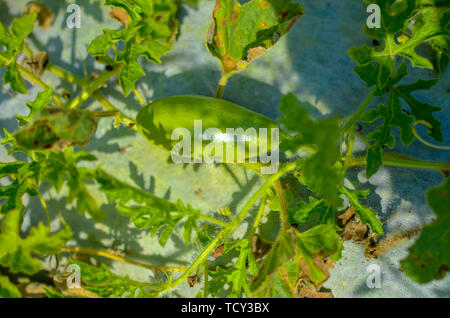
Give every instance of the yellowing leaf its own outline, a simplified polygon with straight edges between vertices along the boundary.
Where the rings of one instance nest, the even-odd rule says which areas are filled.
[[[224,74],[228,74],[244,70],[247,65],[263,54],[266,50],[276,44],[281,37],[290,31],[290,30],[303,14],[303,9],[300,5],[289,0],[253,0],[243,5],[235,0],[217,0],[213,14],[213,22],[208,33],[207,46],[211,54],[217,58],[221,62]]]

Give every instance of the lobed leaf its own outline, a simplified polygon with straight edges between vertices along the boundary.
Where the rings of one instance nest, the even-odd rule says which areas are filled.
[[[95,132],[97,128],[97,120],[91,112],[82,110],[49,109],[41,113],[41,115],[25,127],[15,133],[14,136],[17,145],[30,150],[58,150],[75,145],[85,145],[89,143],[89,139]],[[36,103],[43,103],[47,101],[46,96],[42,96],[43,100],[37,100]],[[19,117],[23,124],[24,119]],[[48,90],[45,94],[49,94]]]
[[[33,256],[45,256],[59,253],[61,249],[72,237],[72,233],[68,225],[63,223],[63,228],[58,232],[51,234],[49,227],[41,223],[36,227],[32,227],[27,237],[23,239],[20,235],[20,229],[22,222],[22,213],[18,210],[12,210],[7,213],[1,224],[0,243],[0,265],[4,266],[9,268],[11,272],[16,273],[20,272],[26,274],[31,275],[36,273],[43,268],[40,261]]]
[[[300,173],[300,181],[308,186],[311,190],[324,198],[327,204],[331,206],[336,206],[340,205],[341,201],[338,194],[337,187],[342,182],[342,177],[336,164],[340,157],[338,143],[339,145],[339,125],[342,120],[335,118],[316,120],[311,119],[306,108],[302,106],[293,94],[285,95],[281,100],[280,111],[284,116],[278,120],[289,131],[296,134],[293,138],[282,140],[280,149],[295,152],[303,146],[311,146],[316,151],[306,158]]]
[[[0,276],[0,298],[21,298],[21,294],[19,290],[14,284],[10,282],[9,278],[5,276]]]
[[[350,190],[344,186],[340,186],[340,192],[348,198],[354,209],[354,211],[359,217],[363,224],[367,224],[375,234],[380,235],[380,236],[384,234],[382,222],[376,217],[377,213],[369,208],[363,205],[359,201],[359,199],[366,199],[369,194],[370,190],[359,191],[357,190]]]
[[[71,259],[68,263],[80,266],[80,272],[85,289],[104,298],[149,298],[153,296],[148,292],[142,283],[131,280],[128,276],[124,277],[119,276],[111,272],[106,265],[103,264],[99,267],[92,266],[77,260]]]
[[[289,0],[253,0],[242,5],[237,0],[216,0],[216,3],[213,14],[213,22],[210,28],[207,41],[207,48],[214,57],[218,58],[221,63],[224,74],[228,74],[244,70],[248,65],[263,54],[264,52],[277,43],[280,38],[290,31],[290,30],[304,13],[303,9],[300,5]]]
[[[447,178],[443,184],[428,191],[426,195],[428,203],[437,216],[437,220],[431,224],[424,227],[420,236],[414,244],[410,247],[408,256],[401,263],[401,267],[405,274],[413,280],[419,283],[426,283],[432,280],[444,278],[449,271],[450,265],[450,234],[449,230],[450,226],[450,179]]]
[[[120,181],[100,170],[96,170],[96,181],[101,185],[101,189],[107,196],[110,201],[116,203],[118,212],[123,215],[129,217],[131,222],[133,222],[138,229],[150,229],[152,237],[160,231],[159,240],[160,244],[164,246],[175,228],[184,219],[186,219],[184,226],[184,238],[186,246],[191,244],[191,234],[193,229],[196,229],[200,212],[189,205],[185,206],[180,199],[176,204],[155,196],[142,190],[129,185]]]
[[[34,12],[27,14],[13,20],[11,28],[11,33],[0,21],[0,46],[6,46],[6,51],[0,54],[1,55],[0,60],[2,60],[0,66],[2,67],[6,66],[6,71],[3,77],[3,81],[7,84],[9,83],[13,91],[23,94],[27,94],[27,89],[24,81],[18,69],[16,62],[18,56],[22,49],[24,39],[30,34],[33,29],[34,24],[37,18],[37,14]]]

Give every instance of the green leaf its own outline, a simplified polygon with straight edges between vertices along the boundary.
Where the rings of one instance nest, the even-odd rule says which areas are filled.
[[[300,5],[289,0],[253,0],[242,5],[237,0],[217,0],[213,14],[213,22],[210,28],[207,41],[207,47],[211,54],[221,62],[224,74],[228,74],[244,70],[249,64],[278,42],[280,38],[290,31],[290,30],[303,14],[303,9]]]
[[[102,264],[101,267],[95,267],[77,260],[71,259],[68,263],[74,264],[80,267],[80,273],[84,284],[85,284],[84,288],[89,291],[98,295],[104,298],[148,298],[153,296],[146,289],[143,283],[131,280],[128,276],[124,277],[119,276],[111,272],[106,265]]]
[[[439,107],[433,106],[428,103],[419,101],[414,97],[412,95],[413,92],[419,90],[428,90],[437,83],[437,80],[422,80],[420,79],[414,83],[407,85],[400,86],[396,87],[399,95],[409,106],[411,111],[411,115],[415,118],[415,121],[424,121],[430,124],[432,126],[428,130],[428,135],[438,142],[443,142],[443,135],[441,127],[441,123],[434,117],[433,113],[443,110]]]
[[[91,112],[80,110],[48,109],[32,122],[14,134],[15,139],[18,145],[30,150],[58,150],[69,146],[80,145],[85,145],[89,143],[89,139],[95,132],[97,128],[97,124],[96,119]]]
[[[212,278],[209,282],[210,286],[209,291],[214,296],[218,295],[223,289],[226,284],[231,284],[231,290],[228,297],[233,297],[240,298],[245,291],[246,296],[250,298],[250,289],[247,277],[247,274],[256,275],[257,271],[256,261],[255,260],[247,240],[243,240],[241,241],[233,242],[228,246],[227,253],[233,249],[239,251],[239,256],[236,262],[232,267],[225,269],[217,266],[216,271],[209,272],[209,274]]]
[[[149,61],[151,61],[156,64],[161,64],[160,56],[164,55],[169,49],[156,41],[148,41],[144,44],[139,44],[135,41],[130,41],[122,52],[118,55],[117,60],[125,62],[125,66],[122,70],[119,76],[119,82],[126,96],[127,96],[135,86],[137,80],[146,75],[145,71],[142,68],[137,61],[137,57],[144,56]]]
[[[67,203],[72,205],[76,200],[76,209],[79,214],[88,213],[94,220],[101,221],[105,217],[93,196],[92,198],[91,192],[86,185],[90,181],[95,180],[95,173],[88,169],[79,167],[76,165],[83,161],[94,161],[97,159],[83,150],[74,152],[72,148],[67,148],[63,151],[50,153],[49,157],[42,163],[42,179],[51,183],[59,193],[66,179],[67,182],[68,192],[66,198]]]
[[[4,75],[3,78],[5,84],[10,84],[13,91],[21,94],[25,94],[28,92],[26,86],[26,85],[20,73],[16,64],[16,62],[11,62],[7,67]]]
[[[17,67],[16,61],[17,57],[22,50],[23,42],[26,37],[32,30],[37,17],[37,13],[33,12],[34,13],[26,14],[19,18],[15,18],[12,23],[11,34],[9,34],[7,28],[0,23],[0,46],[6,46],[6,50],[2,56],[3,58],[5,55],[9,62],[2,61],[2,67],[7,65],[6,71],[3,77],[5,84],[10,84],[13,91],[23,94],[27,94],[27,89],[24,81]]]
[[[109,50],[117,41],[121,40],[127,43],[132,36],[137,30],[136,25],[131,23],[130,26],[126,28],[117,30],[109,30],[107,29],[103,30],[103,35],[102,35],[95,39],[91,42],[87,49],[88,53],[94,56],[106,56]]]
[[[29,13],[31,14],[26,14],[19,18],[13,19],[11,28],[12,34],[9,33],[7,28],[0,22],[0,45],[6,46],[6,56],[10,59],[15,59],[22,49],[23,40],[31,33],[34,23],[37,18],[37,13]]]
[[[319,200],[315,198],[310,196],[309,198],[309,202],[302,201],[298,202],[295,210],[290,213],[290,219],[291,224],[297,223],[300,224],[307,222],[311,218],[313,214],[318,214],[317,224],[326,224],[330,225],[334,227],[337,232],[341,229],[336,225],[334,213],[332,208],[326,204],[324,200]]]
[[[434,80],[418,80],[417,82],[407,85],[394,86],[390,87],[390,96],[387,105],[379,105],[377,109],[372,109],[363,114],[361,118],[362,122],[373,122],[381,118],[385,119],[383,123],[378,129],[367,136],[367,141],[376,141],[368,148],[367,157],[366,175],[369,178],[376,173],[383,163],[383,149],[385,145],[392,149],[395,147],[395,138],[391,131],[394,126],[400,128],[400,139],[405,146],[410,146],[414,139],[412,124],[418,121],[424,121],[430,124],[428,128],[428,134],[437,141],[443,142],[443,135],[440,122],[435,118],[433,113],[442,110],[440,108],[418,100],[412,96],[413,92],[419,90],[428,90],[438,81]],[[401,99],[404,100],[411,110],[411,114],[405,112],[402,108]]]
[[[382,125],[374,132],[370,133],[367,137],[367,141],[376,141],[373,145],[369,147],[367,154],[367,160],[366,173],[368,179],[379,170],[383,162],[383,146],[388,145],[392,150],[395,146],[395,138],[391,132],[393,126],[399,127],[401,134],[401,140],[404,145],[409,146],[415,138],[412,130],[413,118],[402,111],[402,109],[397,91],[392,90],[387,105],[379,105],[378,108],[370,110],[362,115],[361,120],[364,122],[373,122],[381,118],[385,119]]]
[[[0,178],[8,176],[14,176],[13,182],[5,186],[0,186],[0,198],[5,198],[6,200],[2,203],[0,213],[6,215],[9,211],[14,210],[23,211],[25,208],[22,201],[23,196],[26,194],[33,196],[37,195],[36,189],[38,189],[40,169],[40,166],[35,162],[28,163],[24,162],[15,162],[11,163],[0,163]]]
[[[280,147],[283,151],[288,150],[294,152],[305,146],[310,146],[316,151],[307,158],[306,158],[300,173],[300,182],[304,183],[314,192],[323,197],[330,206],[339,206],[341,203],[337,189],[342,180],[342,176],[336,166],[340,156],[339,149],[339,125],[342,120],[335,118],[316,120],[311,119],[306,108],[302,106],[293,94],[285,95],[281,100],[280,111],[283,115],[279,120],[289,132],[296,133],[294,138],[283,140]]]
[[[21,298],[21,294],[19,290],[15,285],[11,283],[8,277],[4,276],[0,276],[0,298]]]
[[[382,28],[376,28],[370,29],[365,25],[365,32],[372,38],[384,40],[384,46],[380,51],[365,45],[359,48],[351,48],[348,52],[349,56],[359,65],[354,69],[366,83],[369,87],[375,84],[372,78],[376,78],[376,85],[379,90],[383,90],[387,85],[389,81],[395,74],[395,58],[398,56],[409,59],[414,67],[433,69],[432,63],[426,58],[417,54],[416,49],[419,45],[443,36],[448,36],[449,11],[448,7],[434,5],[429,1],[403,0],[399,1],[393,0],[365,0],[366,3],[374,3],[380,6],[381,10],[381,18]]]
[[[123,9],[128,14],[132,22],[124,28],[117,30],[104,30],[102,35],[92,41],[88,48],[88,52],[94,56],[107,56],[109,49],[114,48],[117,52],[116,42],[121,41],[125,42],[125,48],[117,54],[114,58],[117,63],[123,63],[124,65],[119,75],[119,82],[125,95],[128,96],[138,80],[146,74],[138,62],[139,56],[144,56],[147,60],[157,64],[161,63],[160,57],[170,50],[176,34],[178,30],[178,20],[177,15],[181,2],[173,0],[157,0],[153,1],[147,0],[132,1],[126,0],[107,0],[104,4]]]
[[[301,266],[299,266],[298,261],[294,258],[287,261],[280,266],[274,274],[266,278],[260,288],[254,292],[254,297],[259,298],[294,298],[298,297],[296,290],[298,290],[298,281],[300,274],[300,270]]]
[[[316,285],[321,283],[328,278],[324,272],[314,261],[314,256],[316,255],[323,259],[330,256],[333,261],[340,260],[343,247],[340,237],[335,231],[334,227],[329,225],[319,225],[303,233],[297,234],[297,247],[299,248],[301,256],[305,261],[308,266],[308,275]]]
[[[50,228],[41,223],[36,227],[32,227],[27,237],[23,239],[20,235],[20,229],[22,222],[22,213],[18,210],[12,210],[7,213],[1,224],[0,243],[0,265],[4,266],[9,268],[11,272],[16,273],[20,272],[26,274],[31,275],[36,273],[42,269],[42,263],[37,259],[33,255],[42,256],[40,257],[59,253],[61,249],[72,237],[72,233],[69,226],[63,222],[61,231],[51,234]]]
[[[122,215],[129,217],[131,222],[133,222],[138,229],[151,229],[151,235],[153,236],[160,232],[159,237],[160,244],[164,246],[175,228],[182,220],[186,218],[184,225],[185,230],[184,235],[185,245],[191,245],[191,234],[193,229],[196,229],[200,211],[193,208],[189,205],[185,206],[180,199],[176,204],[155,196],[142,190],[129,185],[120,181],[100,170],[96,171],[96,180],[101,186],[101,191],[104,192],[112,203],[116,203],[118,212]]]
[[[31,103],[26,103],[26,105],[30,110],[30,112],[28,116],[24,116],[18,115],[16,117],[19,122],[19,126],[22,126],[28,123],[35,115],[40,113],[44,107],[50,103],[52,95],[52,89],[50,88],[40,93],[39,92],[35,100]]]
[[[105,6],[113,6],[119,8],[124,9],[130,17],[134,20],[139,20],[143,18],[143,16],[151,16],[153,12],[153,0],[136,0],[138,1],[132,0],[105,0]]]
[[[441,185],[428,191],[426,196],[428,203],[437,216],[437,220],[431,224],[424,227],[420,236],[414,244],[409,250],[409,255],[401,263],[402,271],[413,280],[419,283],[426,283],[436,279],[443,279],[449,271],[450,265],[450,180],[448,177],[445,182]]]
[[[370,192],[370,190],[360,191],[354,190],[350,190],[344,186],[340,186],[340,192],[348,198],[353,207],[355,212],[359,217],[362,223],[366,224],[370,227],[372,231],[380,236],[384,234],[382,226],[383,226],[382,222],[376,217],[377,213],[364,205],[360,204],[359,199],[366,199]]]

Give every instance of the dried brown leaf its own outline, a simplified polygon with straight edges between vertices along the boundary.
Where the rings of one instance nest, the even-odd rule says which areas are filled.
[[[50,27],[52,22],[54,18],[54,15],[52,11],[44,4],[37,1],[33,1],[29,3],[28,3],[25,8],[25,13],[29,13],[36,12],[37,14],[37,19],[40,26],[44,29],[46,29]]]
[[[192,275],[194,276],[189,276],[187,280],[188,283],[191,288],[195,286],[197,283],[198,279],[198,275]]]
[[[213,257],[216,258],[217,258],[223,255],[224,249],[224,244],[223,244],[219,246],[218,246],[212,254]]]

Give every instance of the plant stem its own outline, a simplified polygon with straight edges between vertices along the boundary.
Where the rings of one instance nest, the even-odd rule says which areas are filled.
[[[450,171],[450,162],[443,162],[425,161],[417,159],[407,156],[399,154],[387,152],[383,154],[383,165],[390,166],[406,167],[411,168],[430,169],[442,171]],[[366,166],[366,157],[361,157],[359,158],[352,158],[349,162],[349,167],[360,166]]]
[[[17,66],[19,70],[27,79],[29,81],[33,84],[33,83],[39,85],[42,89],[47,89],[51,88],[47,85],[39,78],[22,66],[18,64],[17,65]],[[52,96],[54,101],[57,106],[63,106],[64,104],[63,102],[57,94],[52,90]]]
[[[283,189],[280,180],[278,180],[274,183],[274,187],[278,197],[280,204],[281,215],[282,227],[282,231],[283,231],[289,228],[289,215],[288,213],[286,201]]]
[[[105,251],[88,248],[76,247],[67,246],[60,249],[64,252],[68,252],[86,254],[104,257],[113,260],[127,263],[141,267],[152,270],[166,271],[177,272],[182,272],[186,270],[184,266],[177,267],[167,266],[159,266],[151,265],[132,260],[128,258],[116,255],[110,253]]]
[[[47,204],[46,203],[40,191],[39,190],[35,191],[37,192],[39,199],[45,212],[47,221],[47,225],[50,226],[51,222],[51,219]]]
[[[89,81],[84,79],[84,78],[77,76],[66,71],[59,67],[52,64],[49,64],[46,69],[47,70],[62,79],[70,83],[75,84],[81,87],[82,88],[88,87],[89,85]]]
[[[228,79],[230,75],[226,73],[224,73],[221,78],[219,82],[219,84],[216,93],[215,98],[220,99],[221,99],[225,88],[227,84]]]
[[[77,108],[78,107],[85,101],[90,97],[114,76],[118,74],[121,70],[123,67],[123,65],[118,65],[113,70],[109,72],[103,73],[75,99],[72,101],[68,107],[71,109]]]
[[[201,214],[199,217],[204,220],[210,223],[211,223],[227,228],[225,227],[229,227],[231,223],[226,222],[210,217],[206,215]]]
[[[356,123],[362,114],[366,109],[369,105],[373,97],[376,90],[374,87],[357,110],[350,118],[345,124],[342,129],[343,132],[347,131],[353,127]]]
[[[251,230],[248,236],[249,241],[250,243],[252,239],[256,232],[261,220],[266,204],[266,195],[263,195],[258,212]]]
[[[203,298],[208,298],[208,294],[209,294],[208,290],[209,286],[208,281],[209,276],[208,271],[208,263],[205,259],[204,265],[203,263],[204,271],[204,287]]]
[[[95,111],[97,112],[92,112],[93,116],[97,118],[105,118],[117,116],[117,115],[121,113],[117,111]]]
[[[145,101],[144,100],[139,92],[135,87],[133,90],[136,96],[143,107],[147,106],[146,105]]]
[[[50,63],[47,67],[48,71],[70,83],[77,85],[82,88],[86,88],[89,87],[90,83],[88,80],[72,74]],[[93,98],[103,106],[106,110],[111,111],[116,111],[120,116],[123,122],[125,122],[128,126],[132,126],[133,129],[137,129],[134,124],[134,120],[127,116],[122,113],[98,91],[97,91],[92,94]]]
[[[185,281],[194,270],[204,262],[211,253],[219,244],[222,240],[222,238],[227,236],[228,233],[232,233],[240,225],[251,208],[259,198],[263,196],[270,187],[280,178],[285,174],[301,165],[304,160],[300,160],[288,164],[276,173],[267,179],[265,183],[261,186],[246,204],[230,226],[222,230],[217,236],[200,254],[190,267],[186,271],[184,274],[174,281],[166,284],[164,288],[161,289],[160,294],[161,295],[167,292],[171,289]]]

